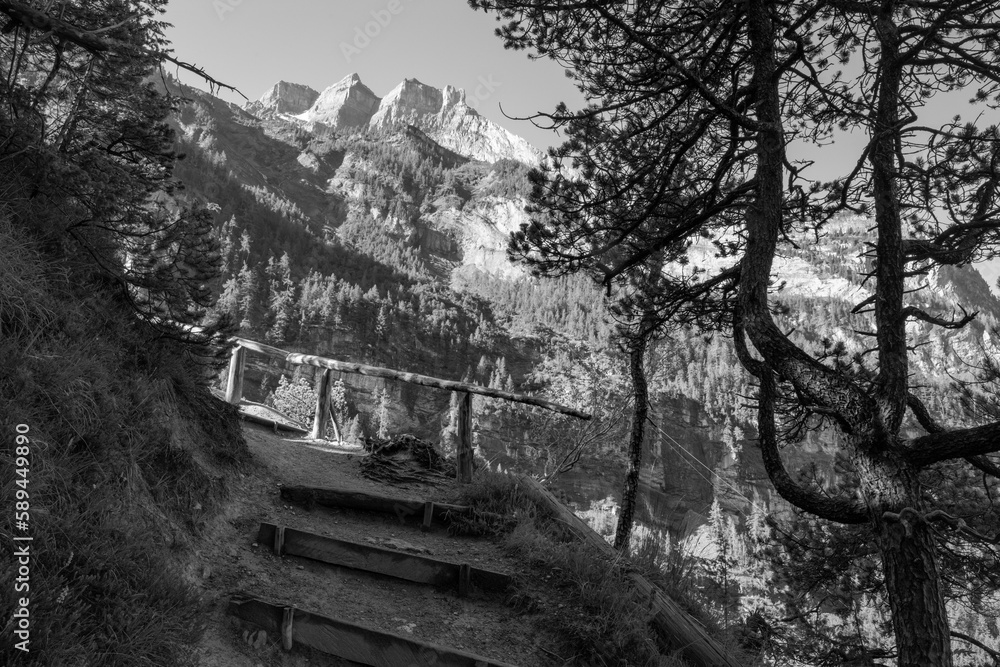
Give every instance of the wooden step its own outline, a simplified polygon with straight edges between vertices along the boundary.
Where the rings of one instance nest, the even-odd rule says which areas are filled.
[[[257,538],[258,543],[271,546],[277,555],[284,554],[303,557],[322,562],[389,576],[409,581],[458,591],[459,595],[468,595],[470,584],[485,590],[504,591],[510,587],[511,579],[508,575],[469,566],[406,553],[400,551],[337,539],[267,523],[261,523]]]
[[[516,667],[508,663],[496,661],[463,651],[377,630],[342,620],[326,617],[284,605],[272,604],[246,595],[233,595],[228,606],[229,614],[261,628],[271,635],[281,638],[284,648],[289,651],[294,645],[303,645],[324,653],[374,667],[397,667],[405,665],[434,665],[438,667]]]
[[[382,496],[356,491],[349,491],[326,488],[298,486],[286,486],[281,488],[281,499],[309,506],[314,504],[326,507],[350,509],[394,514],[401,519],[413,516],[423,520],[425,528],[429,526],[431,518],[447,523],[452,517],[468,515],[473,510],[466,506]]]

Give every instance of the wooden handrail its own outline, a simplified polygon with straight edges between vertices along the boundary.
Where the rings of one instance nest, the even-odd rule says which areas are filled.
[[[481,395],[535,406],[585,420],[591,419],[591,414],[533,396],[467,383],[440,379],[428,376],[353,362],[345,362],[317,356],[288,352],[272,346],[241,338],[235,338],[236,342],[242,347],[255,352],[296,364],[313,366],[342,372],[389,379],[451,391],[455,391]]]
[[[681,650],[685,658],[699,667],[741,667],[741,661],[723,645],[711,637],[704,626],[655,585],[637,572],[629,572],[627,576],[639,592],[646,597],[653,613],[652,621],[657,630],[677,648]],[[538,481],[526,475],[518,475],[520,482],[534,490],[561,522],[569,528],[582,541],[592,546],[597,552],[613,561],[619,557],[619,553],[581,518],[577,516]]]
[[[246,349],[293,364],[311,366],[325,369],[319,388],[314,419],[310,437],[314,439],[322,439],[330,416],[330,371],[336,371],[395,380],[455,392],[459,394],[457,477],[459,482],[466,483],[471,481],[473,464],[471,395],[475,394],[539,407],[585,420],[592,419],[590,414],[533,396],[468,383],[445,380],[428,376],[352,362],[345,362],[318,356],[290,352],[251,340],[238,337],[234,339],[237,344],[232,353],[227,384],[226,400],[233,404],[239,404],[242,394],[243,371]]]

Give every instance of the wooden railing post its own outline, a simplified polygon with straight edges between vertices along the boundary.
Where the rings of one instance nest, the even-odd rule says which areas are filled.
[[[324,439],[329,422],[330,416],[330,398],[332,379],[332,370],[326,369],[323,373],[317,393],[317,400],[312,429],[309,435],[309,439]]]
[[[282,612],[281,637],[282,635],[282,646],[285,651],[291,651],[293,644],[293,631],[294,607],[285,607]]]
[[[237,405],[241,402],[242,396],[246,349],[243,345],[238,345],[231,351],[231,358],[228,375],[225,399],[230,404]]]
[[[457,470],[457,482],[462,483],[468,483],[472,481],[473,461],[472,424],[472,393],[462,392],[459,399],[458,431]]]

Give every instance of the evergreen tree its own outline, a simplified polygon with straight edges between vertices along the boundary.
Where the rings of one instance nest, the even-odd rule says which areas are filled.
[[[350,420],[347,432],[347,442],[353,445],[358,445],[363,443],[364,439],[364,432],[359,415],[356,415]]]
[[[569,140],[552,154],[556,164],[571,162],[575,171],[551,168],[533,174],[533,221],[513,239],[512,250],[542,272],[597,271],[609,287],[644,271],[653,255],[664,253],[664,280],[635,304],[654,303],[662,321],[732,332],[739,362],[758,382],[756,426],[767,474],[781,496],[804,512],[849,526],[863,526],[878,555],[900,665],[953,666],[947,599],[976,585],[959,561],[992,559],[989,542],[961,516],[997,516],[988,502],[969,515],[962,481],[969,473],[997,476],[1000,468],[986,456],[1000,451],[1000,422],[946,429],[929,411],[912,386],[910,320],[954,330],[968,325],[975,315],[943,316],[909,298],[905,280],[932,270],[994,255],[1000,228],[1000,130],[957,121],[930,128],[923,107],[934,94],[974,87],[978,103],[1000,100],[1000,10],[994,2],[936,0],[871,2],[780,0],[610,3],[592,0],[566,5],[519,0],[470,0],[473,6],[496,10],[505,24],[499,31],[510,48],[528,48],[566,63],[592,105],[575,114],[563,106],[544,116],[568,133]],[[772,288],[774,258],[794,245],[795,234],[819,234],[832,215],[845,210],[874,215],[865,268],[874,294],[854,307],[874,343],[863,359],[816,355],[778,326]],[[779,445],[798,445],[805,431],[823,428],[850,461],[852,486],[836,494],[796,480],[786,471]],[[822,143],[836,128],[855,128],[869,137],[849,174],[829,184],[810,181],[807,166],[790,163],[787,148],[795,141]],[[711,244],[722,261],[706,269],[690,261],[694,244]],[[902,431],[909,414],[927,433],[913,438]],[[847,74],[830,71],[837,61],[851,64]],[[942,561],[955,563],[944,577]]]
[[[372,418],[372,422],[373,428],[376,432],[376,437],[382,440],[388,439],[390,434],[389,429],[390,414],[389,409],[389,394],[384,387],[379,389],[375,396],[376,408]]]
[[[266,337],[269,341],[278,343],[294,339],[297,333],[293,327],[297,320],[295,316],[296,294],[296,284],[292,279],[290,257],[286,251],[277,262],[272,255],[267,268],[269,301],[268,318],[271,324],[267,332]]]
[[[0,6],[7,19],[0,48],[0,59],[5,75],[0,83],[0,177],[11,188],[10,211],[16,223],[50,239],[50,243],[91,262],[93,269],[118,285],[145,324],[186,345],[195,359],[221,361],[226,322],[208,322],[203,319],[213,305],[222,262],[219,244],[212,230],[211,210],[193,205],[182,197],[173,178],[175,136],[165,120],[175,102],[157,89],[151,80],[165,62],[178,62],[168,53],[161,16],[164,0],[71,2],[59,3],[57,12],[13,0]],[[60,215],[38,215],[41,201],[56,205]]]

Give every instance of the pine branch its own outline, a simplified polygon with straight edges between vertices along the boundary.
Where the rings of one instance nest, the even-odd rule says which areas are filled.
[[[66,21],[51,17],[46,13],[19,2],[11,0],[0,0],[0,12],[6,14],[12,21],[5,27],[5,31],[9,31],[16,27],[20,27],[28,31],[35,30],[45,33],[50,33],[63,41],[72,43],[94,55],[98,55],[107,52],[110,48],[108,43],[96,36],[95,31],[86,30],[73,25]]]
[[[83,29],[59,18],[54,18],[43,12],[15,0],[0,0],[0,12],[10,17],[10,23],[3,29],[8,32],[17,26],[29,31],[34,30],[57,37],[59,42],[74,44],[95,56],[100,57],[117,48],[126,47],[124,43],[111,39],[104,39],[98,35],[113,30],[136,18],[132,16],[116,24],[96,29]],[[182,61],[165,51],[142,47],[142,53],[159,60],[169,62],[204,79],[214,89],[227,89],[240,95],[245,99],[249,100],[241,91],[210,76],[203,68]]]

